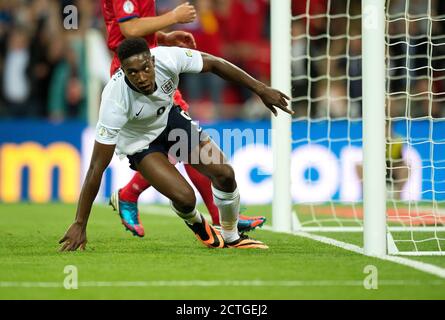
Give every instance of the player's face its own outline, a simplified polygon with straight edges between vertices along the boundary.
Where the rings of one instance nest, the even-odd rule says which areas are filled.
[[[156,87],[155,82],[154,57],[147,53],[142,53],[140,54],[134,55],[122,61],[122,67],[128,79],[138,90],[144,94],[149,95],[154,92]]]

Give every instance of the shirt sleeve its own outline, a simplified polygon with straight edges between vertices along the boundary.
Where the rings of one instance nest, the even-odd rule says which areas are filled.
[[[172,59],[173,63],[176,68],[177,74],[186,73],[201,73],[203,66],[203,61],[202,56],[200,51],[185,48],[175,47],[169,47],[168,49]]]
[[[99,118],[96,128],[95,140],[100,143],[110,145],[117,144],[118,139],[118,135],[121,129],[126,123],[128,120],[127,113],[124,107],[120,105],[115,101],[111,100],[103,100],[100,107]]]
[[[138,0],[113,0],[113,8],[114,12],[117,22],[121,23],[131,19],[133,18],[140,17],[140,13],[139,2]]]

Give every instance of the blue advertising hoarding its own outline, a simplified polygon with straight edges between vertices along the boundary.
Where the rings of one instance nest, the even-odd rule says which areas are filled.
[[[5,202],[27,201],[38,202],[56,201],[75,202],[89,161],[94,139],[94,130],[79,122],[65,122],[56,124],[40,121],[23,121],[17,122],[1,121],[0,126],[0,201]],[[294,121],[292,131],[292,157],[291,161],[292,195],[295,202],[361,201],[361,187],[356,168],[362,161],[361,121],[315,121]],[[266,203],[272,200],[272,151],[270,147],[271,133],[269,121],[229,121],[203,126],[220,146],[234,166],[244,203]],[[410,169],[410,176],[402,195],[404,200],[445,200],[445,121],[434,120],[402,121],[394,122],[395,132],[410,144],[404,147],[404,158]],[[114,159],[106,173],[100,193],[99,200],[107,198],[112,190],[124,184],[132,174],[127,162]],[[147,202],[164,201],[153,189],[142,199]]]

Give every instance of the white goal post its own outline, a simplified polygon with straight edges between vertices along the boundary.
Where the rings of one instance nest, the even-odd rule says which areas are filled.
[[[410,255],[445,255],[445,86],[437,85],[445,79],[445,12],[440,12],[438,0],[427,0],[415,6],[408,0],[347,0],[343,1],[327,0],[271,0],[271,26],[272,86],[292,96],[292,106],[296,114],[292,117],[280,111],[278,118],[272,116],[273,182],[272,222],[274,230],[286,232],[300,231],[313,232],[363,232],[364,254],[378,256],[387,254]],[[296,2],[300,8],[292,7]]]
[[[292,225],[292,203],[290,190],[291,186],[290,168],[291,140],[291,117],[287,114],[280,111],[277,117],[272,117],[273,173],[273,209],[272,216],[274,229],[278,231],[290,232]],[[290,70],[291,60],[291,51],[290,47],[291,39],[291,35],[289,31],[291,26],[291,0],[273,0],[271,3],[271,62],[272,60],[271,81],[272,87],[278,89],[287,95],[291,97],[291,74]]]
[[[385,15],[384,6],[385,0],[362,0],[362,63],[363,113],[362,117],[363,125],[363,196],[364,218],[364,253],[370,255],[386,255],[386,185],[385,178],[386,174],[385,153],[385,37],[384,29],[385,25]]]

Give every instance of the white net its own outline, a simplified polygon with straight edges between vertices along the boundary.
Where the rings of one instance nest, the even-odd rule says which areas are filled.
[[[361,1],[308,0],[293,2],[292,33],[292,102],[295,115],[292,125],[292,194],[294,205],[301,227],[306,230],[333,231],[360,231],[363,224],[362,189],[362,125]],[[387,221],[398,250],[402,252],[431,252],[445,253],[445,117],[445,5],[443,1],[426,0],[386,0],[386,78],[387,194]]]

